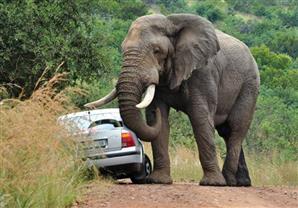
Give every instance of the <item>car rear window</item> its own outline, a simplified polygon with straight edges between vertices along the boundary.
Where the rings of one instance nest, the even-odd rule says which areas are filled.
[[[120,121],[112,119],[101,119],[103,120],[98,120],[91,123],[88,128],[93,128],[98,126],[105,125],[105,126],[107,125],[111,126],[111,125],[116,128],[117,127],[122,127],[123,125],[124,124]]]

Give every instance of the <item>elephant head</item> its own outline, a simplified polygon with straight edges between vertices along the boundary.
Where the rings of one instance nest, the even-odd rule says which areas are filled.
[[[131,26],[125,39],[122,44],[123,56],[123,60],[122,69],[115,89],[108,95],[102,99],[85,105],[87,107],[97,107],[106,103],[118,96],[120,112],[125,124],[137,134],[141,139],[149,141],[157,137],[161,128],[161,116],[158,108],[156,111],[156,122],[154,126],[149,126],[142,118],[139,108],[144,108],[148,106],[153,99],[156,85],[166,85],[171,90],[177,90],[183,81],[188,79],[194,70],[199,70],[207,64],[209,58],[215,55],[219,49],[219,45],[215,31],[211,23],[205,19],[195,15],[179,14],[167,16],[159,15],[150,15],[141,17],[134,21]],[[141,101],[144,91],[145,95],[143,101]]]

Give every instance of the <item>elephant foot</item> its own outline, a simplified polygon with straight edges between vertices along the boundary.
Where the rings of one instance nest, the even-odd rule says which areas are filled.
[[[228,186],[244,186],[246,187],[251,186],[251,181],[249,177],[250,176],[241,176],[237,175],[235,176],[234,174],[230,173],[227,171],[223,171],[223,174],[226,180]]]
[[[171,178],[170,174],[167,173],[170,171],[166,171],[161,169],[162,170],[155,170],[147,177],[146,182],[146,183],[151,184],[172,184],[173,182],[172,178]]]
[[[200,185],[205,186],[226,186],[226,181],[221,172],[210,172],[208,173],[204,173],[204,175],[200,182]]]
[[[228,186],[237,186],[237,180],[234,174],[226,170],[223,170],[223,174],[225,179]]]
[[[237,176],[237,186],[243,186],[247,187],[251,186],[251,182],[250,178],[243,178],[245,177],[239,178]]]
[[[251,186],[251,182],[250,177],[248,171],[246,167],[242,168],[239,168],[239,166],[236,174],[237,186],[247,186],[245,187]]]

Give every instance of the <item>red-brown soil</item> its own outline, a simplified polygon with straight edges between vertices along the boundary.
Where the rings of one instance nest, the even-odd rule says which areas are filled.
[[[298,208],[298,188],[269,187],[263,188],[251,187],[247,188],[243,187],[206,187],[191,183],[176,183],[172,185],[136,185],[125,182],[121,182],[102,189],[100,185],[92,184],[87,186],[83,195],[76,203],[73,207],[78,208],[98,208],[102,207],[109,208],[192,208],[200,207],[236,208],[273,208],[277,207],[288,208]]]

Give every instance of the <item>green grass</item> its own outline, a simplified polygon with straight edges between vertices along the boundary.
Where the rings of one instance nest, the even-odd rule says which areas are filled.
[[[236,12],[235,16],[238,17],[242,18],[245,22],[252,21],[257,21],[262,20],[262,17],[247,13],[240,12]]]

